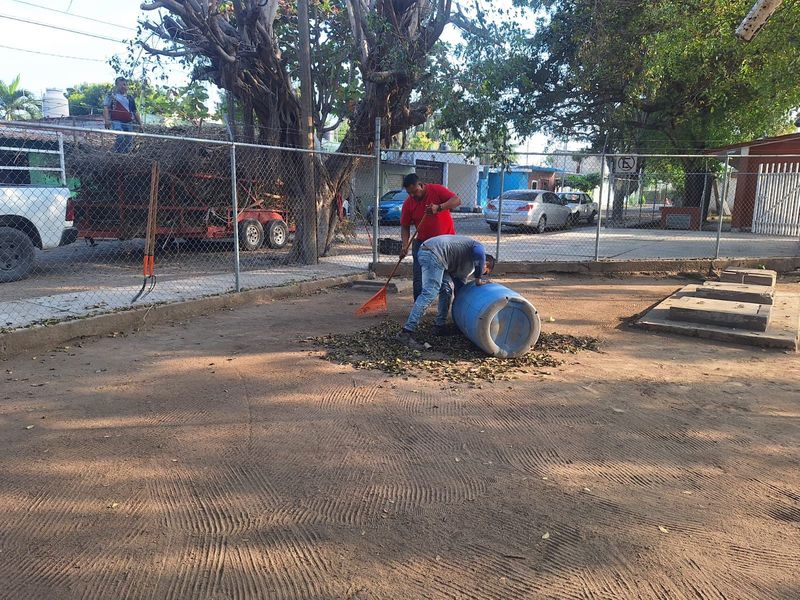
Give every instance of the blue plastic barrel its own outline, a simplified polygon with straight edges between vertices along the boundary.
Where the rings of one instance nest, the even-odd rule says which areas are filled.
[[[464,335],[485,352],[495,357],[510,358],[525,354],[538,340],[541,330],[541,323],[537,310],[529,301],[514,291],[502,285],[492,282],[480,286],[470,283],[459,290],[453,305],[452,313],[454,321]]]

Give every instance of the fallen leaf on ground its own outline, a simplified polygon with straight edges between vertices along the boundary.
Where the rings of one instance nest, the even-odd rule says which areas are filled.
[[[659,531],[663,533],[669,533],[669,531],[666,527],[662,526],[659,526]]]
[[[550,538],[550,535],[548,531],[541,536],[543,540],[546,540]]]

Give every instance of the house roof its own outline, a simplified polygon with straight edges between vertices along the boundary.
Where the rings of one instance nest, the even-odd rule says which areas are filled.
[[[730,151],[746,148],[755,147],[796,140],[800,140],[800,132],[795,133],[758,139],[705,150],[703,154],[723,154],[730,153]]]

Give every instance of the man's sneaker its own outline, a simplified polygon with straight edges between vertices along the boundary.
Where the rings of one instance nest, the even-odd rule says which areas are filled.
[[[424,345],[416,341],[412,336],[412,332],[405,329],[402,329],[400,333],[397,333],[396,340],[409,348],[415,350],[422,351],[426,349]]]

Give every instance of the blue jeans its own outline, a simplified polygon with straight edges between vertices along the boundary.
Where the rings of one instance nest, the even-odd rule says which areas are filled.
[[[417,261],[421,267],[422,289],[420,295],[415,301],[410,314],[404,326],[407,331],[415,331],[425,312],[438,297],[438,310],[436,320],[436,324],[441,326],[445,325],[452,300],[452,293],[451,280],[440,261],[429,250],[420,249],[417,255]]]
[[[133,145],[134,138],[131,136],[117,136],[115,142],[114,151],[118,153],[130,153]],[[128,122],[112,121],[112,130],[119,131],[133,132],[134,128],[134,122]]]
[[[416,240],[412,243],[412,256],[413,260],[412,271],[413,297],[415,302],[422,291],[423,286],[422,281],[422,268],[418,260],[418,252],[423,242]],[[450,285],[450,278],[446,273],[440,291],[440,303],[446,301],[452,300],[452,289]]]

